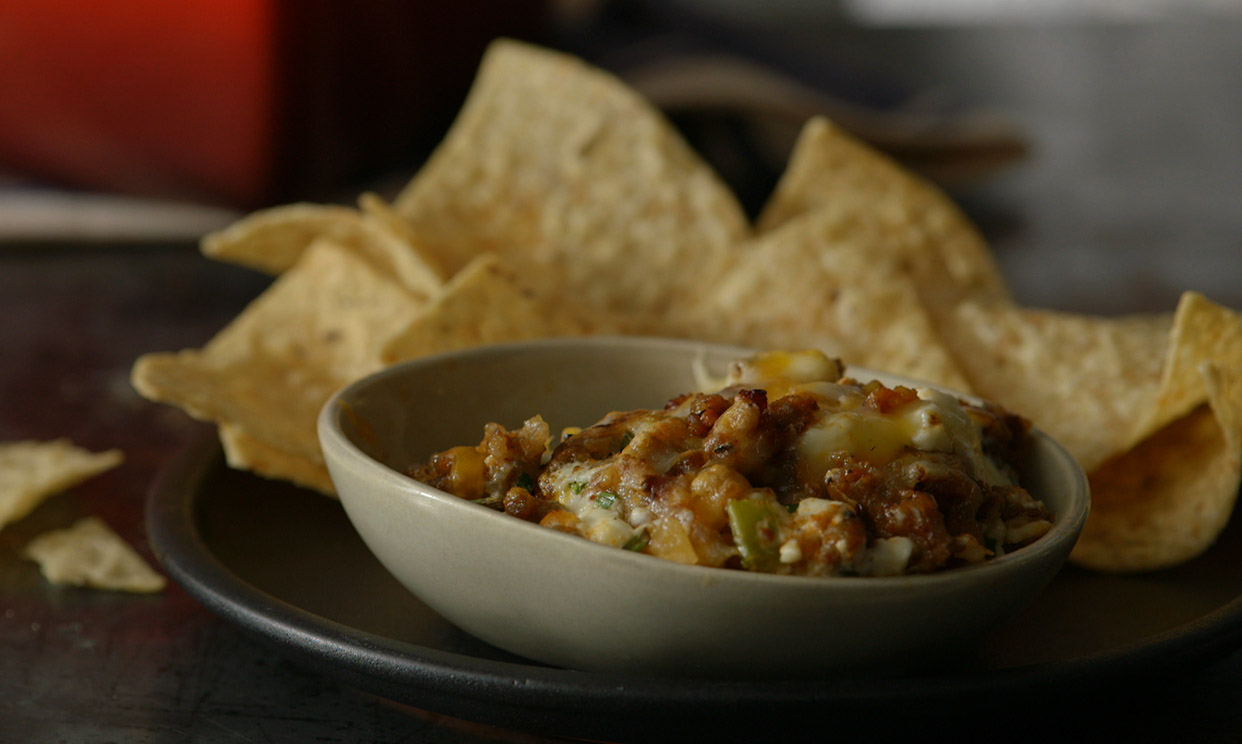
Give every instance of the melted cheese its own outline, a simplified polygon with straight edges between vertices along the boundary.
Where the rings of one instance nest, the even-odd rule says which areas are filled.
[[[579,519],[583,535],[592,541],[620,548],[637,534],[636,528],[627,521],[623,514],[624,505],[618,496],[601,502],[599,493],[588,488],[593,472],[601,467],[606,467],[606,463],[580,463],[556,470],[553,485],[553,491],[558,502]]]
[[[869,549],[860,557],[859,574],[870,576],[886,576],[901,575],[905,570],[913,551],[913,543],[908,537],[877,538]]]
[[[841,374],[841,369],[838,363],[819,351],[810,350],[795,352],[768,352],[735,362],[730,370],[727,385],[741,385],[778,380],[785,380],[795,383],[837,380]]]
[[[768,352],[735,364],[728,379],[728,384],[763,387],[771,400],[793,393],[811,394],[820,400],[822,415],[800,437],[796,445],[811,477],[822,478],[834,454],[846,452],[862,460],[879,465],[889,462],[907,449],[957,454],[966,461],[976,480],[995,485],[1008,485],[1009,481],[983,452],[979,431],[957,398],[939,390],[923,387],[916,389],[918,399],[892,412],[884,413],[862,406],[862,396],[858,387],[837,383],[842,371],[836,362],[816,350],[800,352]]]
[[[956,398],[940,391],[928,388],[918,388],[918,399],[887,415],[867,408],[839,411],[828,410],[802,434],[797,443],[800,454],[815,477],[821,477],[827,471],[830,459],[835,453],[846,452],[862,460],[879,465],[889,462],[908,448],[923,451],[952,453],[962,457],[972,470],[972,476],[990,484],[1000,485],[1009,483],[983,451],[978,429]],[[824,401],[826,409],[832,401]]]
[[[795,352],[767,352],[733,363],[725,382],[726,386],[739,386],[762,387],[767,390],[770,399],[781,397],[806,384],[832,383],[840,377],[842,372],[840,364],[821,352],[812,350]]]

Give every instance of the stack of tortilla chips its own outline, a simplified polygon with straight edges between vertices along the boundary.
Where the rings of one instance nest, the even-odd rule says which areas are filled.
[[[1242,317],[1191,292],[1167,315],[1112,318],[1079,316],[1018,307],[979,233],[944,194],[821,118],[807,122],[781,181],[757,220],[747,220],[734,195],[652,106],[611,75],[560,53],[501,40],[487,52],[470,96],[439,149],[392,203],[365,193],[356,208],[302,203],[263,210],[203,240],[205,255],[278,275],[269,289],[203,348],[143,356],[133,368],[133,381],[140,393],[216,423],[231,465],[332,493],[314,429],[319,408],[336,388],[393,362],[487,343],[587,334],[648,334],[775,348],[820,348],[852,364],[908,375],[998,401],[1064,442],[1092,476],[1093,514],[1072,559],[1100,570],[1147,570],[1187,561],[1209,547],[1230,517],[1242,475]]]

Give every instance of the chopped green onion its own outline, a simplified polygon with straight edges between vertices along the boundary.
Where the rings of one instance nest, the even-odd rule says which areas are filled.
[[[629,445],[635,437],[634,433],[630,431],[626,431],[621,440],[620,448],[623,449]]]
[[[582,481],[569,482],[568,487],[571,492],[575,494],[579,494],[586,487],[587,483]]]
[[[503,497],[498,495],[493,495],[470,500],[473,503],[483,506],[499,510],[503,510]]]
[[[617,495],[611,492],[601,492],[594,499],[597,506],[601,508],[610,509],[615,505],[617,499]]]
[[[637,552],[641,552],[647,547],[650,542],[650,535],[644,530],[631,537],[622,547],[623,549]]]
[[[515,485],[533,494],[536,487],[534,479],[530,474],[523,472],[517,477]]]

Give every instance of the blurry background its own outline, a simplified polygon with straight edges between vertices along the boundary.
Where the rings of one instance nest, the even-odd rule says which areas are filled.
[[[1171,308],[1181,289],[1197,289],[1228,305],[1242,304],[1242,0],[835,0],[676,0],[458,0],[452,3],[306,0],[122,0],[10,0],[0,7],[0,246],[74,242],[147,241],[185,244],[255,208],[298,200],[350,202],[364,189],[391,195],[411,176],[451,123],[487,42],[502,34],[567,50],[618,74],[662,108],[755,213],[778,178],[793,138],[808,115],[824,114],[948,189],[986,233],[1022,302],[1065,309],[1109,313]]]

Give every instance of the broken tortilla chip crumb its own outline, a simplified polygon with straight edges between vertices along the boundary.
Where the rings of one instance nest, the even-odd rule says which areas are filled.
[[[121,451],[116,449],[95,453],[74,445],[70,440],[62,438],[48,441],[25,441],[0,443],[0,527],[23,518],[49,497],[119,465],[124,459]]]
[[[45,578],[54,584],[139,593],[151,593],[161,591],[166,585],[165,578],[149,566],[135,550],[101,520],[95,517],[88,517],[80,520],[70,527],[45,533],[31,541],[26,547],[24,556],[38,563]]]

